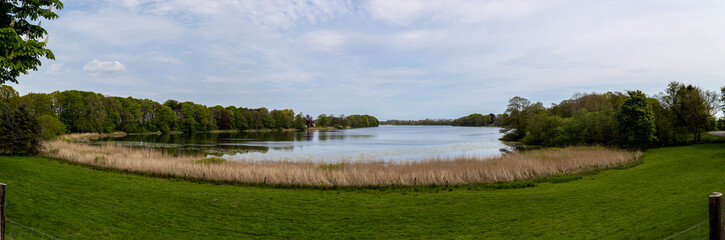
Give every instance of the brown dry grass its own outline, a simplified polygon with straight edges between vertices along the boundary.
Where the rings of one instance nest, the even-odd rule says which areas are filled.
[[[47,156],[94,166],[140,172],[157,175],[174,176],[249,183],[260,183],[279,184],[333,186],[405,185],[454,184],[496,182],[530,179],[567,173],[578,173],[622,165],[636,161],[641,154],[622,150],[602,148],[579,148],[553,149],[524,152],[516,152],[505,156],[486,159],[459,158],[455,159],[431,159],[420,162],[414,161],[397,163],[365,162],[326,163],[314,162],[230,161],[197,161],[203,157],[186,156],[176,157],[153,150],[124,147],[111,144],[95,146],[69,141],[59,140],[46,143],[45,152]]]

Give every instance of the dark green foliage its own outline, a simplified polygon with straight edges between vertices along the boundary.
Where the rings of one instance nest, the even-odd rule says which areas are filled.
[[[502,123],[502,127],[501,132],[505,134],[502,140],[514,141],[519,140],[526,136],[527,132],[527,127],[529,122],[529,117],[533,116],[536,114],[545,110],[542,103],[540,102],[533,104],[527,99],[517,96],[510,99],[510,100],[505,113],[505,117]]]
[[[725,113],[725,86],[723,86],[722,88],[721,86],[720,99],[720,104],[721,102],[720,108],[724,115]]]
[[[209,109],[210,113],[212,117],[213,123],[216,127],[215,129],[223,130],[227,130],[231,129],[232,125],[232,118],[231,114],[227,110],[220,106],[216,106],[214,107]]]
[[[16,0],[12,1],[0,1],[0,55],[0,84],[7,82],[12,82],[17,83],[17,78],[22,74],[27,74],[29,70],[36,70],[41,64],[40,58],[54,59],[54,55],[50,50],[46,48],[47,41],[40,41],[38,40],[48,33],[40,24],[39,20],[45,19],[52,20],[58,18],[57,14],[53,12],[53,8],[58,9],[63,9],[63,4],[58,0]]]
[[[44,115],[37,117],[37,120],[41,131],[41,135],[43,139],[49,140],[54,139],[58,136],[66,132],[66,126],[61,123],[57,118],[50,115]]]
[[[695,86],[682,84],[677,82],[671,82],[665,92],[659,98],[664,113],[661,117],[665,119],[668,123],[660,128],[667,133],[673,133],[662,136],[668,138],[661,138],[660,141],[666,144],[681,144],[685,142],[687,138],[681,135],[689,132],[693,137],[693,142],[700,142],[701,138],[701,132],[707,130],[708,121],[708,117],[713,116],[717,110],[719,98],[718,93],[711,91],[705,91]]]
[[[645,147],[655,140],[655,131],[656,131],[654,114],[645,94],[640,91],[628,91],[629,96],[619,108],[615,115],[616,125],[617,132],[623,137],[623,143],[625,147],[634,148],[641,148]]]
[[[528,125],[529,133],[521,140],[525,143],[530,145],[551,146],[557,146],[564,145],[568,142],[564,139],[566,136],[564,130],[565,120],[558,116],[550,116],[544,112],[539,112],[530,117]],[[570,122],[570,119],[566,120]]]
[[[31,155],[39,152],[41,145],[41,134],[40,127],[37,120],[34,115],[29,112],[24,105],[21,105],[16,108],[12,108],[5,106],[0,109],[0,154],[11,155]]]
[[[342,129],[348,127],[355,128],[376,127],[380,125],[379,119],[369,115],[353,115],[347,116],[341,115],[337,116],[320,114],[315,122],[314,121],[315,126],[322,127],[334,127]]]
[[[374,117],[369,115],[351,115],[345,118],[346,123],[345,126],[349,126],[353,128],[378,127],[380,123],[377,118]]]
[[[462,126],[499,126],[503,120],[505,116],[503,115],[496,115],[492,113],[487,115],[486,115],[476,113],[453,120],[449,119],[435,119],[413,120],[387,120],[380,123],[386,125],[439,125]]]
[[[463,117],[459,118],[455,120],[451,123],[451,125],[456,126],[490,126],[493,122],[490,116],[491,115],[484,115],[476,113]]]
[[[315,120],[315,125],[321,127],[325,127],[330,126],[330,122],[328,118],[325,114],[320,114],[317,118],[316,122]]]
[[[289,109],[285,109],[283,110],[272,110],[270,113],[272,119],[270,122],[270,129],[286,129],[293,128],[294,126],[294,121],[295,115],[293,110]]]
[[[134,132],[160,132],[181,131],[189,133],[201,131],[220,130],[277,129],[304,129],[314,124],[312,117],[302,116],[297,116],[292,109],[274,110],[270,111],[266,108],[254,109],[216,106],[210,107],[192,102],[180,102],[173,100],[168,100],[162,104],[148,99],[127,98],[107,96],[92,92],[72,90],[66,91],[57,91],[49,94],[37,93],[31,93],[21,96],[10,86],[2,85],[0,89],[0,106],[16,107],[24,104],[29,112],[37,116],[46,115],[58,119],[62,126],[67,127],[68,132],[111,132],[115,131]],[[376,118],[366,115],[354,115],[350,118],[321,115],[323,119],[317,122],[328,121],[332,126],[347,127],[352,122],[361,127],[375,126],[379,124]]]
[[[672,82],[665,91],[656,98],[637,95],[637,106],[647,106],[639,110],[633,109],[620,109],[626,100],[632,101],[632,97],[628,97],[618,92],[576,94],[573,98],[565,100],[548,108],[543,108],[540,103],[534,104],[523,98],[515,97],[510,100],[506,113],[499,115],[495,121],[500,121],[505,134],[502,140],[521,141],[531,145],[552,146],[583,145],[596,145],[638,147],[657,145],[662,146],[679,145],[691,142],[701,142],[701,132],[720,129],[714,117],[720,96],[715,92],[702,90],[694,86]],[[643,129],[633,126],[617,129],[616,124],[615,113],[621,110],[625,111],[620,116],[622,121],[640,119],[640,113],[647,112],[646,118],[647,126],[654,126],[654,130],[649,128]],[[632,135],[637,131],[640,135]],[[651,131],[654,136],[648,136]]]
[[[308,126],[307,126],[306,122],[305,117],[302,116],[302,114],[297,114],[294,119],[294,121],[293,125],[295,129],[299,131],[303,131],[307,129]],[[308,117],[310,116],[308,115],[307,115]]]

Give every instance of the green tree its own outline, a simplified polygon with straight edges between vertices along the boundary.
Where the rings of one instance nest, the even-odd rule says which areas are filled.
[[[324,114],[320,114],[315,122],[316,126],[322,127],[326,127],[331,125],[330,124],[328,117]]]
[[[49,94],[39,93],[30,93],[18,98],[18,104],[24,104],[28,110],[33,114],[37,116],[46,115],[52,115],[53,113],[52,105],[53,105],[51,97]]]
[[[48,33],[46,30],[40,26],[40,20],[45,19],[52,20],[59,17],[52,9],[63,9],[63,4],[58,0],[14,0],[12,1],[1,1],[0,6],[2,13],[0,17],[0,84],[7,82],[12,82],[17,83],[17,78],[22,74],[27,74],[29,70],[36,70],[41,64],[40,58],[55,59],[52,51],[46,48],[47,41],[37,41]]]
[[[656,129],[655,124],[654,114],[645,94],[640,91],[628,91],[628,96],[615,114],[616,128],[623,138],[623,142],[626,147],[635,148],[641,148],[650,144],[655,138],[654,134]]]
[[[166,133],[170,131],[178,128],[178,120],[176,114],[172,109],[165,105],[160,105],[156,105],[155,111],[157,112],[156,117],[157,117],[156,122],[156,126],[157,126],[156,130],[163,132],[161,133]]]
[[[19,97],[18,93],[15,89],[10,86],[6,85],[1,85],[0,88],[0,106],[7,105],[8,105],[17,98]]]
[[[694,142],[700,142],[701,132],[705,130],[707,123],[707,117],[711,115],[711,109],[708,107],[713,105],[708,103],[708,96],[699,87],[688,85],[680,88],[679,93],[681,101],[681,104],[678,109],[680,122],[684,124],[689,132],[693,135]]]
[[[299,131],[303,131],[306,130],[306,123],[305,118],[301,115],[303,114],[297,114],[294,119],[294,128]]]
[[[502,123],[502,128],[500,131],[506,135],[501,139],[508,140],[518,140],[524,137],[527,133],[527,126],[529,122],[529,117],[540,112],[546,110],[541,102],[533,104],[527,99],[517,96],[510,99],[505,112],[506,116]]]
[[[720,100],[721,104],[720,108],[724,115],[725,113],[725,86],[721,87]]]
[[[0,132],[4,133],[0,135],[0,148],[3,154],[18,155],[22,155],[35,154],[39,152],[41,145],[40,146],[41,136],[40,127],[36,118],[26,109],[24,105],[21,105],[14,109],[10,109],[6,107],[0,111]]]
[[[198,123],[194,117],[194,104],[191,102],[185,102],[180,104],[180,108],[179,112],[180,116],[180,120],[179,122],[181,130],[186,133],[192,133],[198,130]]]
[[[37,116],[37,120],[41,131],[42,138],[47,140],[51,140],[64,133],[65,133],[66,129],[64,125],[55,117],[48,115],[43,115],[38,117]]]
[[[205,105],[198,104],[194,104],[194,119],[198,124],[197,132],[198,131],[205,131],[212,130],[211,127],[210,115],[209,110]]]

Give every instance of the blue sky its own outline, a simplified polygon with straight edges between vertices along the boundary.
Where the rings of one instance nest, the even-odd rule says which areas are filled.
[[[642,90],[649,94],[661,92],[670,81],[689,83],[714,91],[725,84],[725,1],[591,1],[569,0],[531,1],[396,1],[388,0],[346,1],[128,0],[101,1],[67,0],[58,20],[42,22],[50,35],[49,46],[56,55],[56,61],[44,61],[40,70],[20,78],[20,84],[12,86],[22,93],[75,89],[99,92],[108,95],[147,98],[161,102],[170,99],[215,105],[278,109],[289,108],[309,114],[370,114],[382,119],[454,118],[472,113],[502,113],[509,98],[518,95],[547,105],[569,98],[576,92]]]

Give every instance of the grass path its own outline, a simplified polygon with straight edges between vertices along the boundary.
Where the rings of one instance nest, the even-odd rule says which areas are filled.
[[[101,238],[160,239],[317,238],[468,238],[619,239],[656,239],[665,237],[705,220],[707,216],[707,196],[714,191],[725,191],[725,143],[654,149],[645,153],[643,164],[630,169],[606,171],[568,183],[543,183],[531,188],[498,190],[469,190],[464,186],[453,188],[404,188],[388,190],[336,190],[282,189],[204,184],[100,171],[44,158],[0,157],[0,181],[8,184],[8,217],[63,239],[97,239]]]

